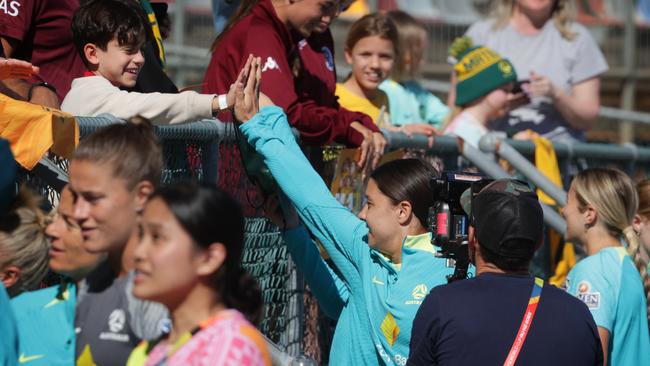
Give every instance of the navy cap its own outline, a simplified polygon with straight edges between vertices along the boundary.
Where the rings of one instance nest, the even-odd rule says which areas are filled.
[[[471,188],[465,191],[461,197],[461,204],[464,210],[471,218],[471,222],[475,229],[479,244],[498,256],[516,258],[530,258],[533,254],[543,236],[544,223],[542,209],[535,192],[524,182],[512,179],[499,179],[490,183],[472,197]]]

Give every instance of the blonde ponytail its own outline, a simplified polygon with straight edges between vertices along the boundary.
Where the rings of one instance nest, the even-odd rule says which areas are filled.
[[[623,231],[624,237],[628,244],[627,250],[641,276],[643,286],[646,298],[647,314],[648,327],[650,328],[650,279],[647,272],[647,263],[644,263],[639,252],[640,246],[639,239],[632,226],[629,226]]]

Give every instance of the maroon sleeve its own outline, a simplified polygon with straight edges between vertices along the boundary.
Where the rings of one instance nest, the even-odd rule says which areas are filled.
[[[357,121],[369,129],[373,132],[381,133],[381,131],[368,115],[360,112],[349,111],[343,107],[339,107],[340,112],[343,116],[348,122],[348,124]],[[362,135],[352,128],[349,128],[348,134],[351,140],[356,146],[360,145],[363,139]]]
[[[32,26],[32,21],[34,21],[34,4],[38,0],[0,0],[0,36],[7,38],[11,38],[22,42]]]
[[[261,91],[267,95],[273,102],[284,110],[288,117],[289,123],[300,131],[302,141],[311,145],[317,145],[328,144],[334,141],[340,142],[351,146],[359,146],[363,138],[357,131],[351,131],[349,125],[351,121],[345,113],[341,113],[340,109],[320,105],[312,100],[300,100],[295,90],[294,77],[281,39],[275,34],[265,37],[260,37],[258,31],[249,31],[247,39],[247,50],[244,54],[251,53],[262,58],[262,78]]]

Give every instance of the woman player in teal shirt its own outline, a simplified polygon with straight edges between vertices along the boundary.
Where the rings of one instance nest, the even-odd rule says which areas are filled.
[[[611,169],[589,169],[580,173],[571,184],[568,196],[568,201],[563,213],[567,221],[566,239],[580,243],[585,249],[588,256],[576,264],[567,277],[567,291],[579,298],[588,306],[598,327],[606,363],[613,365],[650,365],[650,339],[648,325],[647,299],[649,287],[646,265],[640,258],[638,238],[631,225],[638,206],[637,194],[629,177],[620,171]]]
[[[435,256],[436,249],[431,243],[431,237],[425,226],[428,207],[434,204],[434,192],[429,182],[438,172],[419,160],[409,159],[386,163],[372,173],[366,192],[368,202],[358,218],[337,202],[299,149],[288,125],[286,116],[280,108],[272,106],[257,110],[257,101],[254,93],[256,78],[250,77],[245,94],[240,91],[235,112],[238,120],[246,122],[239,128],[249,142],[262,156],[278,184],[294,206],[300,218],[324,246],[348,290],[348,297],[342,309],[334,336],[330,357],[330,364],[364,365],[369,364],[405,365],[408,358],[412,323],[420,304],[431,288],[447,282],[445,277],[454,270],[445,266],[445,260]]]

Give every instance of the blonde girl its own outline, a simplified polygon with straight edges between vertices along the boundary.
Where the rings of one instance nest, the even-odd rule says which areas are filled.
[[[598,327],[606,363],[616,365],[650,365],[650,338],[648,328],[648,294],[650,286],[645,264],[641,259],[639,251],[639,241],[632,224],[638,205],[637,193],[629,177],[620,171],[612,169],[589,169],[580,173],[573,181],[569,191],[567,204],[563,211],[567,224],[566,239],[581,244],[589,255],[582,260],[572,269],[567,278],[567,291],[582,300],[589,308]]]
[[[449,111],[448,107],[439,99],[421,85],[417,80],[420,76],[419,74],[427,44],[427,35],[425,27],[408,13],[400,10],[392,10],[387,13],[388,18],[394,23],[398,31],[399,43],[399,52],[396,59],[391,78],[383,82],[380,87],[388,96],[391,107],[391,120],[394,125],[399,125],[412,132],[429,132],[431,127],[440,128]]]
[[[388,78],[393,68],[397,51],[398,38],[396,29],[393,23],[383,13],[373,13],[365,16],[356,21],[351,27],[345,43],[345,60],[352,68],[350,76],[342,83],[337,84],[335,93],[339,98],[340,105],[349,110],[364,113],[371,117],[374,123],[381,127],[388,124],[388,114],[389,110],[388,99],[385,93],[379,89],[379,85]]]

